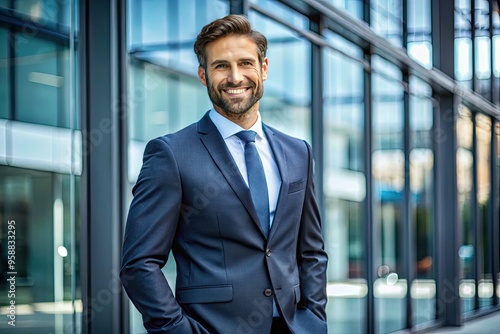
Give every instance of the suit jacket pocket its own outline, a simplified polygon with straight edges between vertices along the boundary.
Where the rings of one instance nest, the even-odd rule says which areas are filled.
[[[233,300],[233,287],[229,283],[224,285],[210,286],[201,286],[180,288],[176,290],[176,298],[179,304],[186,303],[206,303],[227,302]]]
[[[303,180],[298,181],[291,183],[290,182],[288,193],[291,193],[299,191],[305,188],[307,181],[307,179],[303,179]]]

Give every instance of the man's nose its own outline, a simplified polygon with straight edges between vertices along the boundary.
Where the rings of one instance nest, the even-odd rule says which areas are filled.
[[[240,70],[237,66],[233,66],[230,71],[228,79],[229,82],[234,83],[239,83],[239,82],[243,81],[243,75],[241,69]]]

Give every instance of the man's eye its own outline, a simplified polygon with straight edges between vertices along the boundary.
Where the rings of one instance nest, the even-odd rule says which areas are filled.
[[[225,68],[228,66],[225,64],[217,64],[215,68],[218,69]]]
[[[250,66],[253,64],[250,62],[242,62],[242,66]]]

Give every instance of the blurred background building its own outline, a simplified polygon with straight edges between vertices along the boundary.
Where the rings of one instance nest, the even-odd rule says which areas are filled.
[[[0,332],[5,333],[144,333],[140,317],[123,292],[118,278],[122,235],[133,186],[142,163],[142,152],[148,140],[196,122],[211,106],[205,88],[197,80],[197,62],[191,47],[202,25],[233,12],[247,14],[255,28],[269,37],[269,74],[260,111],[267,124],[311,142],[315,153],[317,190],[324,219],[324,235],[330,259],[328,270],[328,310],[329,334],[385,333],[409,330],[422,333],[431,328],[462,324],[467,320],[499,310],[500,290],[500,181],[500,21],[498,1],[477,0],[278,0],[105,0],[0,0]],[[8,326],[8,221],[16,221],[16,327]],[[175,264],[171,260],[164,271],[170,281],[175,275]]]

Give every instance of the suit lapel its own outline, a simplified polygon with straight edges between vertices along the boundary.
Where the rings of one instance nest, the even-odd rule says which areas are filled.
[[[251,217],[263,234],[255,207],[254,207],[250,192],[233,158],[226,145],[224,140],[208,115],[207,112],[204,117],[198,122],[198,132],[201,140],[205,147],[231,187],[245,207]]]
[[[280,222],[283,215],[284,210],[286,202],[289,185],[289,175],[286,160],[287,159],[286,154],[281,144],[274,134],[272,129],[263,124],[263,129],[267,139],[273,152],[274,158],[279,170],[281,179],[281,185],[276,208],[275,214],[269,235],[269,240],[272,238]]]

